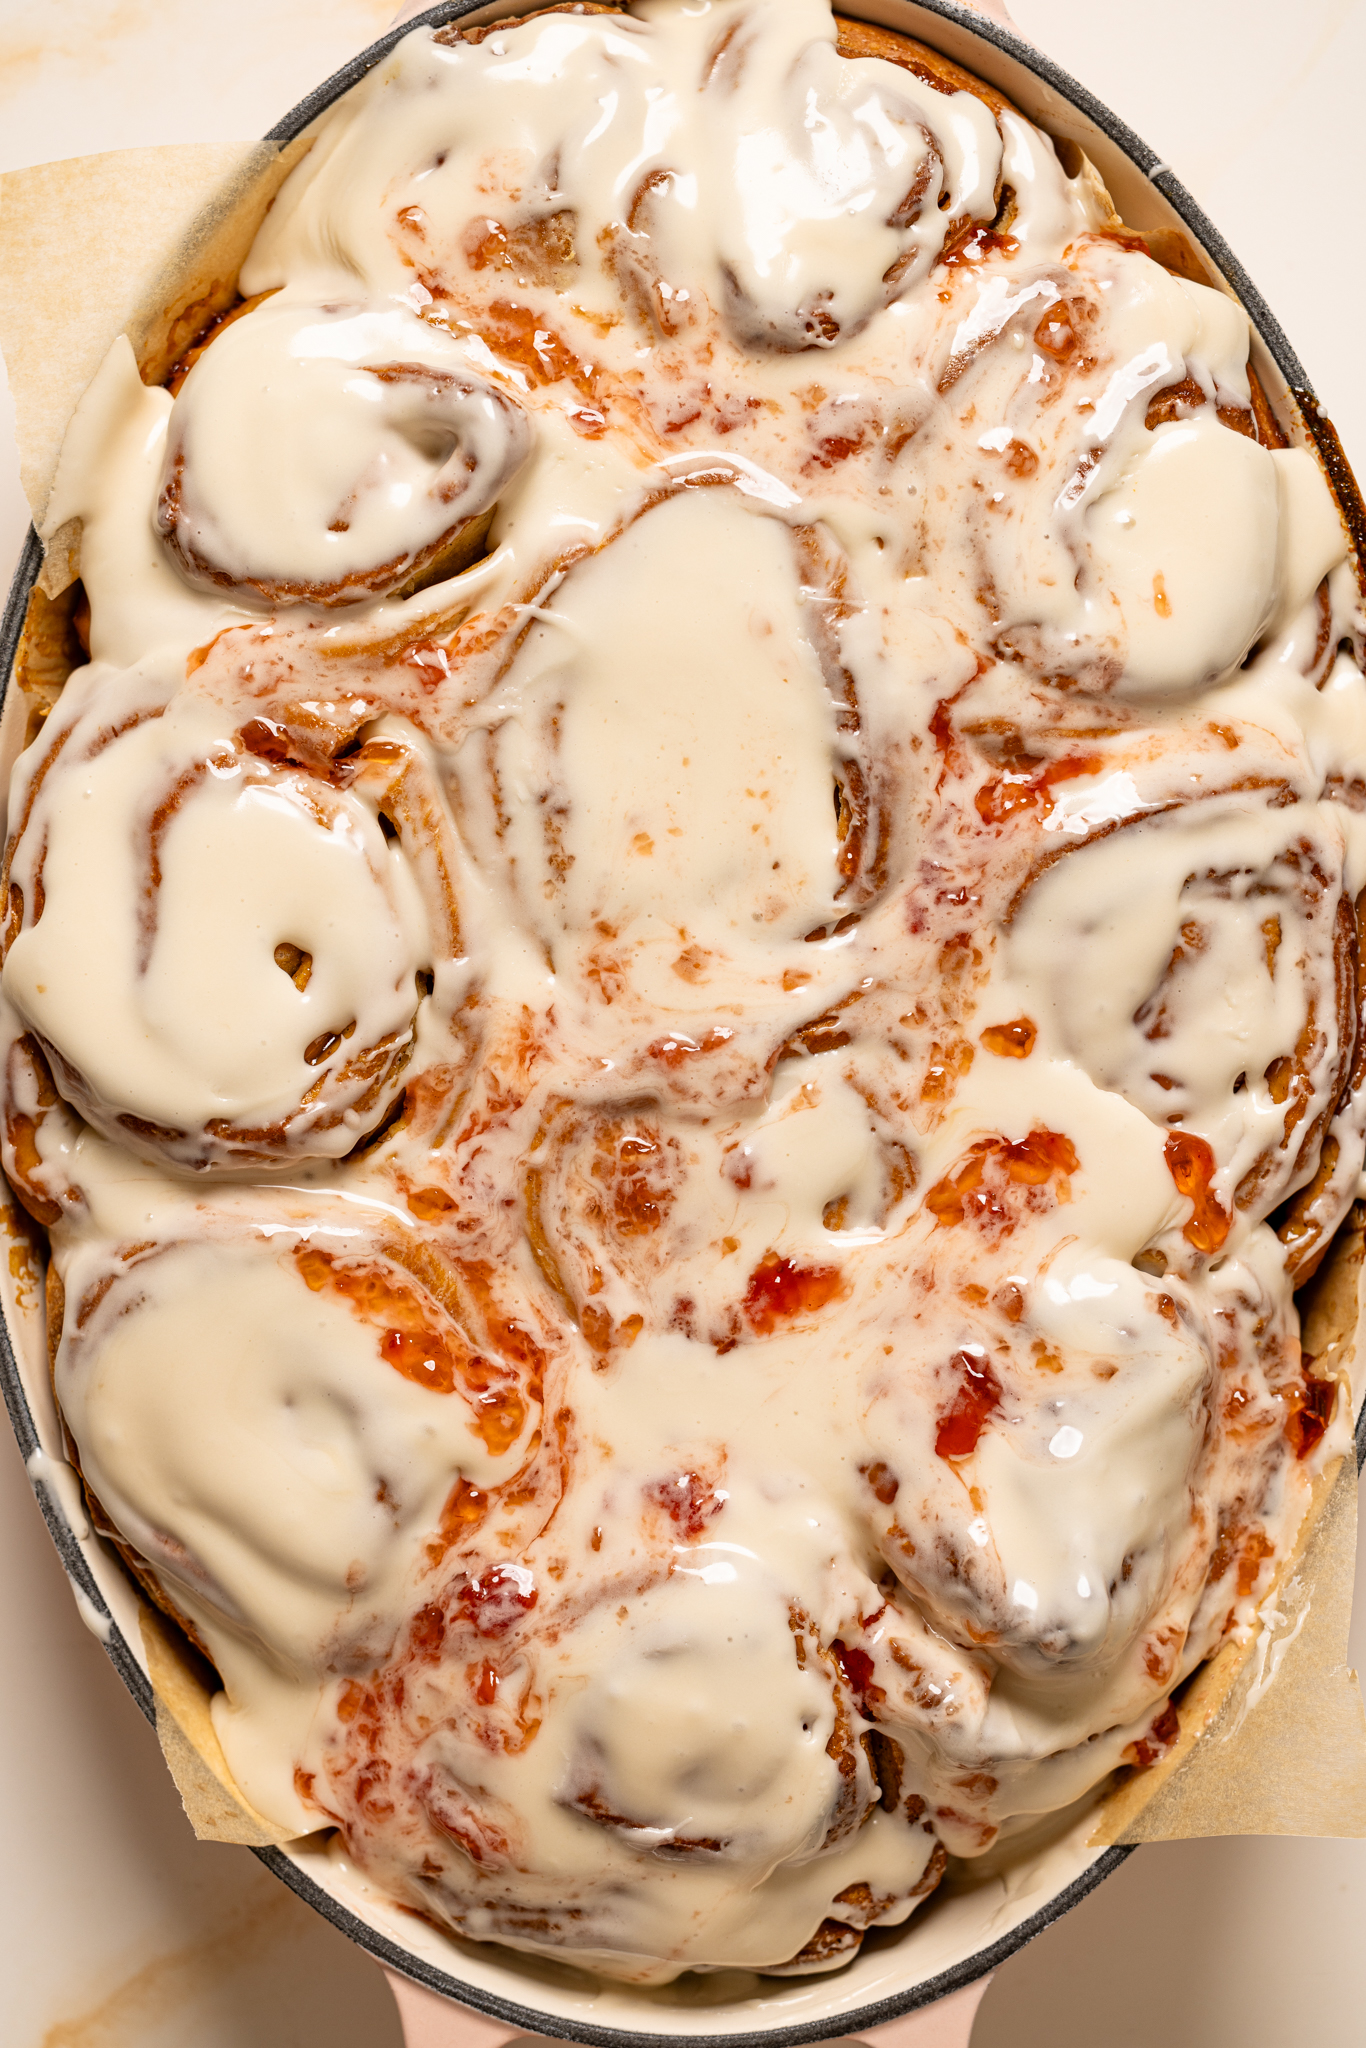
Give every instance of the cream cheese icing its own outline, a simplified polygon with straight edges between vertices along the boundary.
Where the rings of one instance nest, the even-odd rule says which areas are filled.
[[[1245,1630],[1347,1425],[1332,1383],[1305,1376],[1293,1295],[1355,1195],[1364,1156],[1357,899],[1366,883],[1366,695],[1347,535],[1315,458],[1285,441],[1250,373],[1247,317],[1223,294],[1165,272],[1000,97],[903,41],[837,26],[826,0],[638,0],[472,32],[416,30],[320,122],[242,268],[244,303],[168,392],[145,390],[120,343],[71,424],[48,526],[80,518],[92,651],[14,774],[3,975],[6,1171],[49,1233],[65,1302],[55,1385],[92,1503],[223,1674],[214,1716],[237,1782],[282,1827],[330,1827],[391,1895],[449,1927],[643,1982],[695,1968],[828,1969],[931,1892],[944,1868],[1165,1749],[1172,1691],[1230,1632]]]
[[[403,308],[302,307],[288,300],[230,325],[190,371],[168,441],[156,523],[188,581],[223,584],[272,602],[354,603],[373,591],[390,592],[440,562],[494,504],[525,459],[530,435],[516,401],[486,379],[471,377],[467,358],[437,329]],[[243,439],[236,426],[246,393],[255,415],[255,433]]]

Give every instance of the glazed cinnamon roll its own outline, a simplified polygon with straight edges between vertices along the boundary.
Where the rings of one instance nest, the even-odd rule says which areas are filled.
[[[497,501],[528,457],[530,434],[525,414],[508,391],[473,371],[469,357],[446,335],[398,308],[301,304],[275,296],[220,330],[190,370],[173,408],[155,526],[184,577],[275,607],[304,604],[334,607],[406,592],[461,569],[479,552]]]
[[[1163,1148],[1176,1184],[1194,1205],[1182,1228],[1188,1246],[1215,1253],[1227,1237],[1235,1208],[1259,1220],[1311,1174],[1351,1068],[1360,1031],[1355,964],[1355,912],[1343,875],[1348,848],[1342,813],[1334,804],[1265,804],[1262,791],[1201,802],[1122,828],[1053,861],[1032,886],[1011,921],[1010,948],[1032,1018],[1105,1089],[1121,1095],[1170,1133]],[[1134,914],[1142,874],[1143,916]]]
[[[411,750],[391,742],[369,744],[323,774],[261,758],[257,719],[235,733],[216,707],[169,693],[155,670],[115,683],[92,672],[70,684],[19,793],[19,828],[8,853],[4,996],[39,1041],[62,1095],[117,1144],[194,1169],[344,1154],[387,1113],[412,1054],[418,1009],[452,947],[447,904],[432,917],[417,879],[420,838],[389,792],[401,790]]]
[[[451,1310],[389,1257],[351,1217],[334,1213],[313,1238],[277,1209],[268,1232],[229,1231],[214,1240],[119,1246],[105,1260],[68,1265],[66,1335],[55,1356],[55,1384],[91,1493],[176,1611],[211,1638],[219,1625],[279,1642],[282,1622],[290,1632],[286,1655],[309,1659],[314,1632],[350,1605],[353,1640],[376,1629],[408,1566],[408,1536],[431,1529],[450,1493],[455,1471],[485,1490],[515,1470],[537,1402],[524,1362],[478,1346]],[[292,1601],[300,1577],[311,1587],[305,1611]],[[145,1437],[155,1418],[156,1450],[149,1459]]]
[[[514,193],[515,217],[475,215],[462,238],[471,262],[580,289],[589,283],[579,246],[591,238],[604,251],[610,276],[634,313],[659,339],[686,333],[717,306],[743,349],[785,352],[831,349],[924,276],[945,245],[992,221],[1000,210],[1002,142],[996,119],[997,96],[969,90],[966,75],[925,49],[861,24],[842,24],[839,52],[798,15],[730,18],[701,40],[666,17],[651,25],[673,96],[669,124],[660,132],[644,106],[620,114],[636,126],[635,182],[617,191],[605,222],[585,220],[545,171],[569,150],[603,158],[585,94],[611,89],[614,71],[639,67],[640,45],[629,9],[599,8],[595,34],[561,33],[557,56],[567,89],[553,136],[528,185]],[[509,99],[505,116],[496,61],[483,73],[489,93],[472,154],[493,141],[502,120],[519,116]],[[434,42],[453,59],[506,33],[498,27],[439,31]],[[415,252],[433,253],[427,210],[419,204],[398,215]]]

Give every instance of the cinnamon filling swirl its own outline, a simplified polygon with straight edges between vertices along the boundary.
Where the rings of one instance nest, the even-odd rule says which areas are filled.
[[[156,525],[172,558],[188,581],[231,591],[269,605],[351,606],[370,597],[405,594],[468,565],[486,537],[494,506],[527,458],[531,438],[523,412],[509,392],[474,372],[468,356],[424,322],[395,308],[302,304],[274,295],[248,316],[223,327],[190,370],[172,408]]]
[[[430,826],[412,802],[422,773],[407,747],[372,740],[322,772],[262,757],[259,719],[234,734],[216,705],[168,691],[153,668],[111,691],[70,683],[29,764],[24,828],[9,852],[3,994],[36,1036],[67,1100],[112,1140],[153,1159],[198,1169],[344,1154],[387,1113],[412,1055],[422,991],[451,960],[459,925],[435,875]]]

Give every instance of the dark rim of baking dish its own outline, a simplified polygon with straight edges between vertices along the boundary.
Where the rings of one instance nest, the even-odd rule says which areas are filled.
[[[391,1941],[326,1892],[283,1848],[258,1848],[252,1853],[301,1898],[385,1967],[519,2032],[593,2044],[594,2048],[801,2048],[805,2044],[858,2035],[946,1997],[992,1972],[1080,1902],[1134,1852],[1130,1846],[1111,1846],[1035,1913],[999,1940],[908,1990],[829,2019],[725,2033],[657,2033],[565,2020],[462,1980]],[[1096,126],[1164,195],[1239,299],[1277,365],[1324,463],[1361,562],[1366,562],[1366,509],[1335,430],[1321,408],[1303,366],[1265,300],[1214,225],[1157,154],[1101,102],[1013,29],[960,0],[911,0],[917,9],[961,28],[1019,63]],[[41,1511],[74,1591],[89,1605],[113,1666],[146,1718],[155,1725],[155,1705],[149,1679],[124,1638],[68,1525],[59,1498],[33,1461],[41,1448],[6,1323],[0,1312],[0,1386]],[[451,23],[488,6],[488,0],[446,0],[394,28],[335,72],[269,130],[264,140],[288,143],[361,80],[414,30]],[[32,527],[23,546],[0,625],[0,708],[8,690],[30,594],[42,566],[43,547]],[[1355,1429],[1358,1470],[1366,1460],[1366,1407]],[[860,0],[836,0],[839,10],[855,14]],[[527,0],[528,11],[540,11],[557,0]]]

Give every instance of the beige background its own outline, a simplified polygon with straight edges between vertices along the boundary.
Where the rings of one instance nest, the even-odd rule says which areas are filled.
[[[0,1436],[0,2048],[399,2048],[393,2002],[373,1966],[269,1877],[247,1852],[194,1843],[147,1729],[75,1612],[6,1431]],[[1360,338],[1366,329],[1366,267],[1356,254],[1366,143],[1359,106],[1366,69],[1366,5],[1358,0],[1146,0],[1010,0],[1017,22],[1137,128],[1183,178],[1226,234],[1286,326],[1360,470],[1366,476],[1366,395]],[[976,2022],[975,2048],[1355,2048],[1366,2038],[1366,1844],[1249,1839],[1146,1847],[1088,1901],[999,1973]],[[251,137],[387,24],[399,0],[0,0],[0,169],[130,145]],[[0,580],[17,553],[28,518],[17,485],[7,397],[0,393]],[[1359,1602],[1354,1657],[1366,1662],[1366,1602]]]

